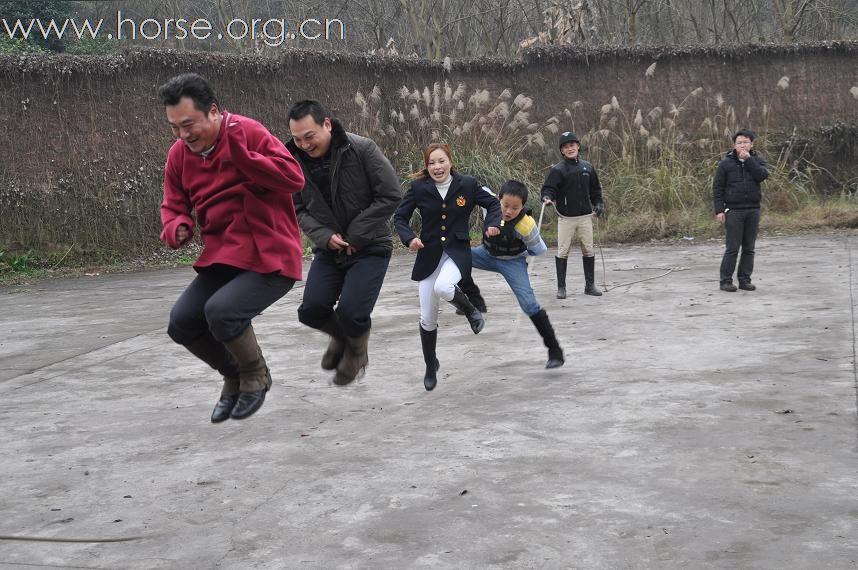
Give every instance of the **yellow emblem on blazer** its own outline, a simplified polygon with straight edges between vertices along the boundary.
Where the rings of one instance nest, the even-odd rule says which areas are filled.
[[[464,207],[466,203],[464,196],[459,195],[456,200],[456,204],[460,207]]]

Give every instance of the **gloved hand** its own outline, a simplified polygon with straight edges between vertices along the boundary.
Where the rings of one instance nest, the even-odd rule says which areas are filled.
[[[601,217],[604,213],[604,204],[600,202],[601,203],[597,203],[594,207],[594,213],[596,217]]]

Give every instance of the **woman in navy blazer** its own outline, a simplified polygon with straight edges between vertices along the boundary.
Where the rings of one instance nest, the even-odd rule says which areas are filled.
[[[456,284],[471,272],[471,257],[469,225],[471,211],[478,205],[487,210],[485,222],[487,236],[499,235],[501,212],[498,200],[481,186],[474,178],[457,173],[453,166],[450,148],[447,144],[432,143],[423,151],[425,168],[412,183],[394,216],[397,231],[404,244],[417,255],[412,274],[412,280],[418,281],[421,311],[420,326],[421,341],[426,369],[424,384],[426,390],[433,390],[437,383],[436,372],[440,365],[436,357],[438,300],[448,301],[465,314],[474,333],[479,333],[484,325],[483,317]],[[419,211],[421,218],[421,231],[419,237],[411,228],[410,221],[415,210]]]

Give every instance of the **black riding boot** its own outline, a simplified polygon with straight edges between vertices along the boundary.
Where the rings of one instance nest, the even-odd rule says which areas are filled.
[[[584,293],[588,295],[597,296],[601,296],[602,292],[595,286],[595,257],[582,257],[585,277],[585,288]]]
[[[566,258],[555,257],[558,289],[557,287],[557,299],[566,299],[566,276],[568,259]]]
[[[484,320],[480,311],[476,309],[462,290],[455,286],[454,298],[449,302],[454,306],[463,312],[469,322],[474,334],[478,334],[484,327]]]
[[[424,329],[420,325],[420,335],[422,348],[426,370],[424,378],[424,386],[427,391],[433,390],[437,384],[437,370],[441,367],[436,355],[437,333],[437,329],[430,331]]]
[[[478,286],[474,281],[472,275],[463,277],[459,282],[458,286],[466,295],[476,309],[482,313],[486,313],[487,309],[485,301]],[[462,315],[462,311],[457,309],[456,313]]]
[[[549,369],[563,366],[565,361],[563,352],[557,340],[554,330],[544,309],[542,309],[537,313],[530,317],[537,330],[542,337],[545,345],[548,349],[548,360],[546,366]]]

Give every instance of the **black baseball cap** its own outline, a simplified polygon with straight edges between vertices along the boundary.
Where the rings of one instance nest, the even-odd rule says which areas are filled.
[[[559,140],[559,147],[562,148],[564,144],[573,142],[577,142],[580,146],[580,141],[575,133],[570,131],[566,131],[561,134]]]

